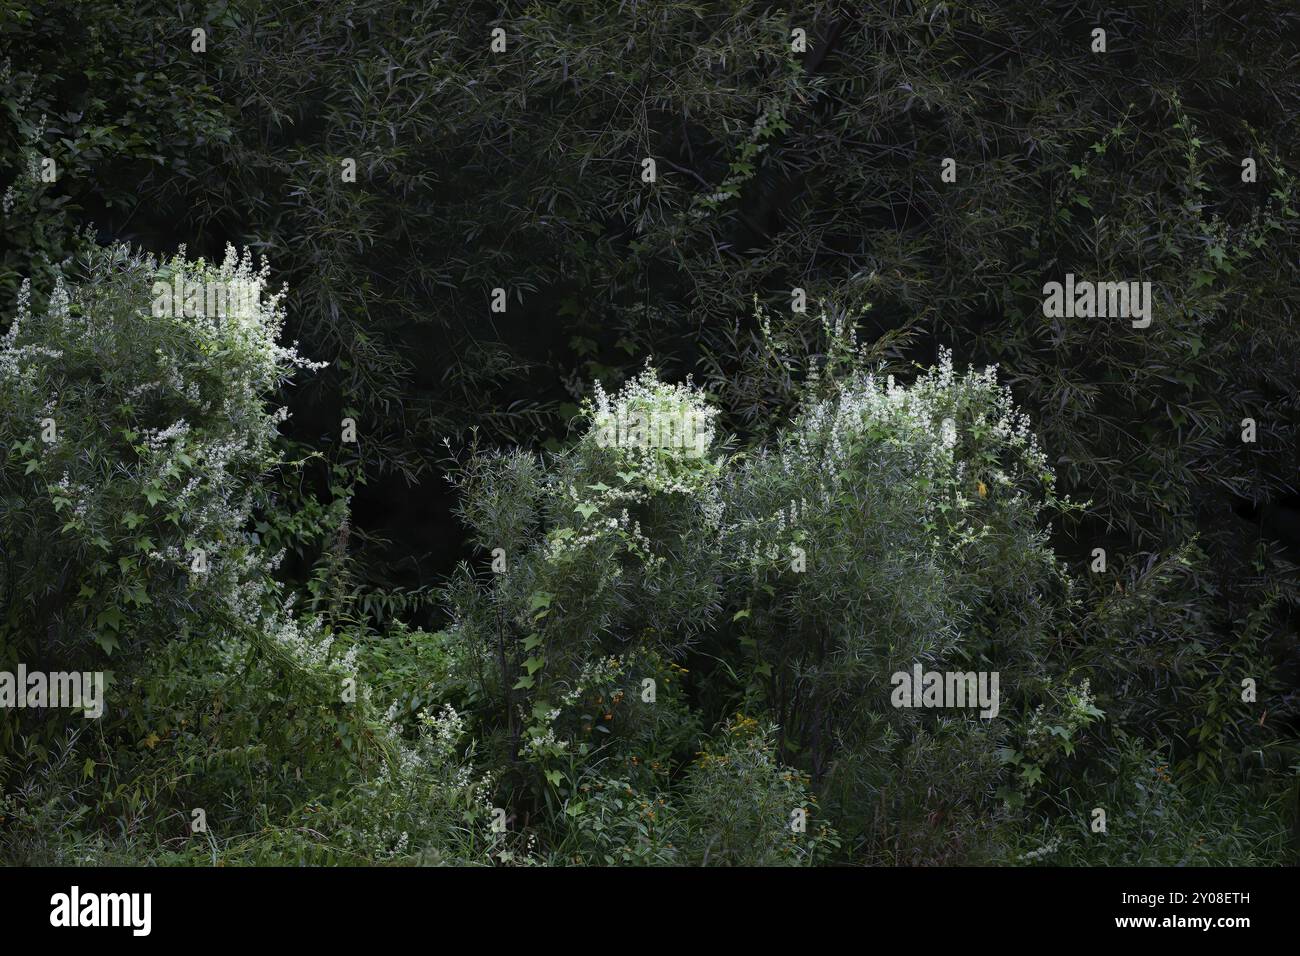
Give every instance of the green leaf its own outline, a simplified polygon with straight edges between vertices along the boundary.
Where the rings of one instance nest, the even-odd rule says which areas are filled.
[[[104,609],[97,617],[96,622],[98,627],[102,628],[106,626],[112,628],[115,632],[120,630],[121,624],[124,618],[121,612],[115,606]]]
[[[1030,765],[1023,768],[1020,775],[1021,779],[1027,784],[1032,786],[1038,783],[1043,778],[1043,772],[1041,768],[1035,765]]]

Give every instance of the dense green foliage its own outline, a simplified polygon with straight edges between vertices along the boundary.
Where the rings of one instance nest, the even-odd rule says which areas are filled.
[[[99,722],[57,711],[0,711],[0,860],[7,862],[904,863],[1261,864],[1297,859],[1300,669],[1300,407],[1300,166],[1296,165],[1300,12],[1288,1],[1134,3],[1115,9],[1060,2],[605,4],[147,2],[0,0],[0,668],[106,670],[108,711]],[[1066,274],[1153,283],[1152,323],[1044,316],[1042,288]],[[1000,673],[1000,714],[891,707],[891,675],[912,668]],[[255,309],[159,314],[155,282],[256,286]],[[1107,808],[1108,832],[1090,830],[1094,807]]]

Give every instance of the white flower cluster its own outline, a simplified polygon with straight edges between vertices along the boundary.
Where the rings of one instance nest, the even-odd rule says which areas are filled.
[[[450,703],[446,703],[438,714],[430,714],[428,710],[422,710],[418,715],[421,725],[428,730],[428,737],[435,751],[446,758],[452,755],[458,742],[465,732],[465,720]]]
[[[236,350],[242,356],[256,358],[254,363],[244,363],[265,375],[261,385],[276,383],[290,367],[319,370],[328,363],[310,361],[298,355],[296,343],[285,348],[278,343],[285,319],[283,304],[285,289],[269,295],[265,291],[270,277],[270,266],[264,256],[256,269],[249,249],[239,253],[233,245],[227,245],[223,262],[216,267],[202,259],[192,262],[184,260],[184,250],[167,265],[173,279],[197,280],[206,287],[221,286],[226,291],[221,300],[231,306],[211,312],[201,308],[192,316],[187,309],[172,315],[173,320],[185,324],[205,342],[216,348]],[[161,285],[166,285],[164,272],[158,272]]]
[[[548,727],[544,733],[529,736],[521,748],[521,755],[525,757],[540,756],[556,751],[566,751],[569,746],[569,741],[557,738],[554,727]],[[558,715],[558,709],[550,719]]]
[[[362,785],[359,794],[363,806],[385,805],[385,813],[372,816],[352,839],[363,846],[367,854],[393,859],[408,854],[411,827],[426,836],[458,823],[467,808],[481,821],[490,821],[494,807],[491,797],[496,783],[491,772],[476,776],[472,761],[459,753],[459,742],[466,732],[464,717],[447,703],[435,715],[427,710],[419,712],[418,738],[410,743],[403,737],[398,721],[398,704],[392,703],[379,729],[379,735],[394,757],[394,766],[384,761],[375,777]],[[491,834],[484,832],[484,842],[491,842]]]
[[[639,376],[628,381],[612,399],[596,381],[594,402],[587,407],[593,426],[586,439],[615,453],[621,470],[632,472],[636,484],[653,494],[698,494],[710,484],[716,472],[716,464],[707,457],[715,439],[716,410],[690,382],[675,385],[661,382],[653,368],[648,366]]]
[[[543,547],[544,557],[551,562],[558,562],[580,553],[592,544],[609,540],[612,534],[620,539],[626,550],[639,556],[651,565],[663,560],[652,553],[650,540],[642,533],[639,520],[633,520],[625,507],[617,517],[594,517],[587,520],[580,531],[567,526],[551,531]],[[615,505],[629,498],[611,490],[587,499],[594,515],[602,505]],[[576,502],[584,501],[574,488],[568,488],[568,498]],[[616,566],[608,572],[614,577],[620,576],[620,570]]]
[[[571,707],[578,703],[589,688],[607,687],[615,683],[626,671],[625,661],[616,655],[584,662],[577,679],[560,697],[561,707]],[[558,709],[550,719],[554,720],[558,715]]]
[[[1026,862],[1033,862],[1048,856],[1056,852],[1059,848],[1061,844],[1061,839],[1057,836],[1043,846],[1036,850],[1027,852],[1018,856],[1018,860]]]
[[[34,128],[21,123],[19,134],[23,144],[18,151],[25,161],[25,175],[16,176],[0,199],[0,207],[5,215],[11,214],[19,199],[31,195],[41,182],[41,164],[44,150],[40,146],[45,135],[48,123],[48,115],[43,113]],[[29,105],[33,88],[29,85],[12,105],[13,112],[21,116]],[[1,72],[7,78],[10,67],[7,58]]]
[[[323,631],[319,618],[294,615],[295,594],[278,611],[264,618],[261,626],[265,628],[268,637],[302,667],[318,670],[332,664],[338,674],[350,675],[355,673],[356,646],[350,647],[337,661],[330,661],[334,640],[333,635]]]
[[[1064,730],[1068,739],[1078,729],[1091,721],[1095,707],[1090,687],[1090,680],[1086,678],[1076,687],[1067,689],[1066,706],[1061,714],[1048,716],[1045,704],[1040,704],[1034,711],[1027,726],[1025,749],[1031,756],[1040,757],[1052,750],[1054,729]]]
[[[38,360],[43,359],[54,361],[63,358],[63,351],[40,342],[19,345],[20,333],[31,317],[31,285],[29,279],[23,279],[16,298],[16,314],[8,330],[0,340],[0,378],[16,382],[20,380],[32,381],[36,373]]]
[[[680,495],[697,506],[706,527],[716,528],[721,522],[722,506],[716,485],[723,464],[708,454],[714,443],[717,411],[709,405],[702,392],[690,384],[672,385],[661,382],[649,366],[611,398],[597,381],[593,399],[585,407],[592,426],[579,447],[586,478],[593,472],[607,476],[612,483],[596,481],[556,483],[554,493],[566,502],[565,509],[582,516],[574,525],[552,530],[544,547],[547,560],[556,562],[580,553],[592,545],[616,539],[651,566],[662,561],[641,529],[640,521],[629,514],[629,506],[645,504],[661,496]],[[617,577],[617,567],[609,572]]]
[[[764,514],[751,502],[749,514],[736,514],[720,529],[730,551],[754,563],[787,562],[810,518],[843,507],[842,495],[862,479],[862,467],[888,453],[899,475],[923,494],[917,518],[937,528],[939,511],[949,512],[948,525],[963,542],[977,538],[983,532],[967,527],[963,513],[972,503],[966,489],[968,464],[958,456],[964,436],[999,445],[999,457],[1013,460],[1012,470],[1051,482],[1051,472],[1031,430],[1029,419],[1015,408],[1010,389],[997,383],[997,366],[955,374],[950,350],[942,349],[936,366],[907,386],[859,369],[843,377],[826,396],[809,401],[777,446],[754,453],[737,474],[728,477],[726,501],[746,500],[738,491],[746,486],[764,486],[765,476],[780,475],[779,484],[799,489],[800,499]],[[1005,468],[996,466],[984,477],[1006,490],[1015,483]],[[965,411],[963,435],[954,416]],[[1017,504],[1024,494],[1013,490],[1009,500]]]

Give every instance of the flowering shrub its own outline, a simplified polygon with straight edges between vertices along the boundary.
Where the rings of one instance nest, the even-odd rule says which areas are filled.
[[[708,486],[717,469],[717,463],[708,456],[715,439],[715,420],[718,414],[690,384],[673,385],[659,381],[654,369],[647,367],[637,378],[630,380],[612,400],[597,381],[595,385],[595,399],[585,407],[592,426],[585,440],[612,450],[618,466],[634,477],[625,481],[643,486],[648,493],[678,492],[685,494],[697,493]]]
[[[816,831],[773,830],[774,807],[815,794],[831,859],[855,862],[1295,862],[1300,825],[1285,848],[1274,823],[1296,814],[1300,594],[1295,291],[1300,274],[1293,3],[1133,5],[1097,19],[1063,4],[1064,30],[1043,30],[1035,3],[821,5],[801,16],[761,4],[660,4],[533,4],[487,44],[479,7],[369,0],[276,6],[274,37],[253,5],[48,0],[0,5],[0,110],[0,410],[0,667],[106,669],[105,718],[0,709],[0,860],[274,862],[805,862]],[[293,293],[278,300],[253,262],[150,261],[87,245],[130,234],[169,250],[186,237],[258,236]],[[1070,274],[1087,290],[1142,288],[1143,323],[1062,315],[1042,298]],[[335,360],[312,376],[279,343],[281,304],[313,357]],[[472,435],[444,490],[431,445]],[[1085,827],[1094,802],[1109,808],[1112,839]],[[987,710],[951,702],[974,674]],[[458,500],[472,543],[445,519]],[[956,677],[930,698],[925,675]]]
[[[464,720],[450,704],[444,704],[439,712],[420,711],[415,741],[407,742],[394,720],[394,709],[390,711],[383,731],[394,756],[381,764],[376,775],[363,781],[344,806],[330,811],[347,850],[364,860],[418,860],[431,863],[447,862],[447,854],[460,863],[493,851],[502,852],[489,828],[493,808],[491,775],[476,775],[474,767],[461,748],[466,729]]]
[[[598,861],[656,862],[746,859],[809,861],[841,844],[871,847],[893,830],[893,858],[915,862],[952,853],[958,830],[972,832],[970,853],[1005,813],[993,795],[1008,773],[997,758],[1018,732],[1018,717],[1050,698],[1052,675],[1045,652],[1068,617],[1070,583],[1047,543],[1047,517],[1075,507],[1053,494],[1054,478],[1026,420],[993,369],[957,373],[948,353],[909,385],[874,373],[842,326],[827,323],[827,361],[804,381],[791,422],[743,449],[719,439],[716,408],[691,384],[667,385],[650,366],[612,396],[599,389],[584,409],[588,428],[568,450],[547,457],[473,452],[455,477],[465,496],[462,512],[483,551],[499,558],[488,582],[464,567],[445,593],[453,624],[446,637],[467,667],[457,677],[481,729],[514,771],[506,785],[560,853]],[[889,675],[917,664],[967,668],[1000,672],[1004,715],[985,721],[973,712],[929,713],[890,707]],[[813,830],[796,838],[771,808],[727,803],[773,793],[771,778],[819,793],[831,822],[820,851]],[[677,660],[710,673],[696,705],[674,693],[642,699],[644,680]],[[734,700],[764,720],[751,736],[728,724],[704,758],[688,758]],[[923,809],[941,774],[943,813]],[[648,762],[684,773],[680,783],[644,770]],[[900,853],[898,833],[918,842]]]
[[[94,251],[80,265],[76,281],[57,280],[43,309],[33,308],[30,286],[24,284],[15,315],[0,341],[0,668],[108,670],[106,717],[94,736],[63,729],[67,711],[6,711],[0,721],[0,751],[16,750],[22,759],[0,766],[0,780],[27,802],[117,818],[127,833],[149,821],[176,834],[187,832],[190,807],[211,813],[213,830],[249,826],[271,794],[291,780],[328,789],[393,745],[371,713],[364,684],[354,706],[342,701],[342,681],[356,676],[355,646],[339,651],[318,616],[303,614],[272,574],[280,557],[266,554],[253,527],[256,517],[275,505],[260,480],[280,463],[275,440],[285,412],[266,403],[297,369],[320,368],[278,342],[284,316],[279,295],[267,293],[268,267],[230,249],[220,265],[178,256],[163,262],[117,245]],[[203,299],[181,296],[178,309],[159,307],[165,289],[221,289],[224,307],[212,312]],[[244,794],[225,814],[220,810],[234,792]]]
[[[651,365],[612,396],[597,388],[581,436],[552,455],[471,450],[450,476],[462,492],[461,515],[491,567],[461,566],[442,591],[449,621],[433,633],[369,614],[341,544],[350,526],[345,497],[314,504],[304,525],[286,519],[263,478],[278,468],[277,411],[266,403],[306,361],[277,342],[283,312],[248,257],[159,263],[117,247],[89,260],[83,281],[57,284],[46,309],[32,310],[27,296],[0,346],[0,386],[4,387],[3,530],[5,587],[39,600],[7,603],[3,650],[7,659],[111,662],[110,720],[93,740],[65,725],[4,724],[25,756],[0,762],[0,793],[13,859],[186,862],[727,865],[808,865],[826,861],[917,863],[1044,859],[1072,851],[1070,774],[1088,766],[1088,738],[1103,712],[1052,649],[1071,631],[1074,587],[1048,546],[1048,518],[1075,508],[1055,496],[1053,472],[995,370],[957,372],[948,353],[908,384],[876,372],[842,327],[828,323],[825,361],[802,382],[789,420],[745,444],[721,435],[717,411],[699,388],[663,383]],[[899,706],[890,675],[912,669],[997,672],[1002,698],[989,710]],[[303,592],[281,583],[256,527],[301,556],[320,552]],[[193,808],[204,810],[209,830],[189,829]]]
[[[140,653],[150,641],[173,636],[191,622],[213,619],[252,626],[265,610],[264,559],[248,531],[260,495],[256,478],[276,463],[272,443],[285,412],[265,408],[265,400],[297,367],[316,367],[277,343],[283,316],[277,295],[262,296],[268,272],[230,250],[221,266],[177,258],[161,263],[120,246],[96,252],[85,264],[84,280],[72,286],[59,279],[44,310],[32,313],[28,285],[23,287],[16,315],[0,344],[0,470],[5,504],[0,526],[6,557],[0,585],[8,593],[40,595],[37,602],[7,601],[4,628],[11,654],[29,634],[76,655],[96,643],[105,655]],[[253,288],[255,308],[217,317],[202,313],[154,317],[154,284],[183,280]],[[303,653],[312,642],[285,619],[273,632],[288,650]]]
[[[1023,752],[1008,748],[999,754],[1002,760],[1019,768],[1018,783],[1031,787],[1043,780],[1044,766],[1058,755],[1071,756],[1074,752],[1076,735],[1086,726],[1105,715],[1094,704],[1089,680],[1085,679],[1077,685],[1064,687],[1060,703],[1054,700],[1053,714],[1049,712],[1045,703],[1038,705],[1029,717],[1024,732]]]

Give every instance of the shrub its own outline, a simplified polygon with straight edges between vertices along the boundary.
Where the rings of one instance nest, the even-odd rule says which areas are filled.
[[[1052,471],[994,369],[957,375],[948,355],[908,387],[870,371],[848,328],[825,320],[829,355],[802,388],[793,420],[741,455],[715,428],[715,413],[698,389],[664,384],[649,368],[611,397],[599,389],[585,410],[589,426],[567,451],[542,457],[473,451],[455,477],[464,495],[462,512],[496,571],[485,579],[464,565],[446,593],[452,623],[445,638],[464,668],[455,678],[497,761],[505,761],[507,792],[545,831],[557,818],[567,854],[645,862],[734,857],[747,838],[729,836],[707,853],[699,841],[729,813],[704,806],[704,791],[752,788],[754,800],[770,790],[761,764],[793,781],[803,772],[852,850],[921,862],[964,829],[1003,814],[998,782],[1008,777],[998,755],[1021,737],[1034,706],[1051,706],[1054,671],[1048,657],[1070,612],[1071,584],[1047,543],[1046,516],[1075,507],[1054,496]],[[890,675],[919,665],[1001,673],[1002,713],[991,720],[890,707]],[[690,762],[687,736],[719,724],[735,705],[761,716],[760,744],[720,729],[719,746],[741,748],[723,761]],[[674,659],[698,676],[685,699],[671,693],[646,701],[638,692]],[[755,859],[775,860],[786,838],[737,819],[736,827],[753,827]],[[689,770],[679,786],[628,765],[630,759]],[[666,801],[653,831],[628,811]],[[718,769],[733,758],[744,770],[734,782]],[[1035,736],[1030,752],[1045,764],[1050,757]],[[931,800],[940,768],[950,782]],[[798,859],[823,853],[804,841]],[[903,846],[883,832],[912,834]]]
[[[812,865],[827,858],[840,844],[835,830],[821,819],[816,797],[809,792],[809,778],[776,761],[774,728],[740,715],[725,724],[690,766],[683,785],[682,807],[688,819],[686,859],[698,865]]]
[[[6,559],[0,585],[7,594],[32,595],[35,602],[6,600],[5,643],[10,652],[32,652],[39,661],[83,659],[96,644],[103,655],[136,660],[152,645],[209,618],[249,626],[264,612],[264,560],[247,528],[259,502],[258,477],[276,463],[272,443],[283,415],[263,404],[296,367],[311,365],[276,342],[283,317],[277,297],[261,295],[268,273],[230,251],[220,267],[177,257],[163,264],[119,246],[91,253],[78,284],[57,281],[47,309],[32,314],[25,285],[16,316],[0,345],[0,367],[3,500],[0,528]],[[153,315],[157,289],[172,290],[176,282],[230,290],[232,303],[246,290],[249,304],[222,317],[203,313]]]
[[[6,614],[0,625],[0,662],[7,670],[108,670],[107,707],[97,734],[86,735],[66,710],[5,710],[0,745],[19,754],[4,767],[6,790],[97,822],[113,818],[129,840],[148,830],[185,844],[194,808],[203,809],[218,832],[250,827],[302,779],[326,788],[341,783],[366,743],[377,743],[363,691],[359,717],[347,714],[339,686],[354,673],[350,653],[339,653],[318,619],[294,613],[295,600],[271,574],[279,558],[264,552],[252,527],[258,512],[273,505],[259,479],[279,463],[274,439],[284,415],[266,404],[295,368],[314,366],[277,342],[283,315],[278,296],[264,294],[269,269],[231,251],[219,266],[179,255],[163,263],[117,245],[89,253],[74,284],[58,279],[45,309],[33,312],[25,285],[16,315],[0,344],[0,586]],[[164,307],[166,289],[220,289],[225,307],[214,313],[201,296]]]

